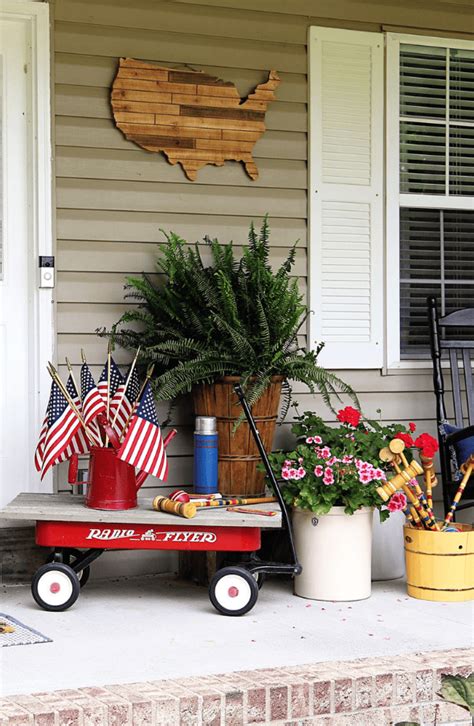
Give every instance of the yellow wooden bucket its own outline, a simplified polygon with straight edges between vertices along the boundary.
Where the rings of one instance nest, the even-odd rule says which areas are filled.
[[[473,526],[455,523],[460,532],[439,532],[417,529],[410,526],[404,526],[404,537],[408,595],[420,599],[434,601],[465,601],[474,599],[474,531]]]

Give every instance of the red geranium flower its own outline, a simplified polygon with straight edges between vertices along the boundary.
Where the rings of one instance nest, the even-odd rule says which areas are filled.
[[[436,439],[427,433],[424,433],[416,438],[414,445],[420,449],[420,453],[428,458],[432,458],[438,450],[438,443]]]
[[[402,440],[407,448],[410,448],[414,446],[414,443],[412,438],[410,434],[408,433],[398,432],[400,433],[395,434],[395,438]]]
[[[413,422],[409,422],[409,429],[411,433],[414,433],[416,430],[416,424]]]
[[[357,410],[350,406],[346,406],[345,408],[340,410],[337,414],[337,418],[341,423],[345,423],[355,427],[353,428],[357,427],[361,419],[361,413]]]

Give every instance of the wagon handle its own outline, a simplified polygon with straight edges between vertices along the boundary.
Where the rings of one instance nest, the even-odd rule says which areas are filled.
[[[234,388],[245,415],[259,452],[262,461],[274,492],[278,500],[287,532],[291,551],[296,573],[299,574],[301,567],[298,561],[294,544],[291,521],[276,478],[269,461],[267,453],[263,444],[261,438],[242,388],[240,384],[235,384]]]

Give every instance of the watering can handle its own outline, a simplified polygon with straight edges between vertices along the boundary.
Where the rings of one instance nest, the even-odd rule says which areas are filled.
[[[79,462],[77,452],[71,456],[69,461],[68,476],[68,483],[72,484],[83,483],[81,482],[77,482],[78,466]]]
[[[97,418],[98,418],[99,422],[103,427],[115,451],[119,451],[118,450],[121,446],[119,438],[104,414],[100,414]]]
[[[166,436],[163,441],[163,447],[166,449],[169,444],[174,437],[177,433],[177,429],[171,429]],[[147,478],[148,477],[148,473],[144,471],[140,471],[136,478],[137,486],[137,490],[139,489]]]

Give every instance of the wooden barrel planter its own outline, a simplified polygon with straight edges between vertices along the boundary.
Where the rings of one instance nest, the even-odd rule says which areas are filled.
[[[407,579],[407,591],[410,596],[420,599],[432,601],[466,601],[474,599],[474,531],[471,525],[455,523],[460,532],[439,532],[417,529],[405,525],[404,530],[405,552]]]
[[[193,388],[194,415],[215,416],[217,420],[218,440],[218,467],[219,491],[226,495],[239,496],[261,496],[265,490],[264,480],[265,476],[264,472],[257,471],[257,463],[261,461],[247,421],[243,421],[234,434],[233,428],[242,411],[233,387],[239,381],[239,377],[227,376],[212,384],[203,384]],[[260,399],[251,409],[264,446],[267,451],[271,451],[277,417],[279,409],[283,376],[274,376],[269,386]]]

